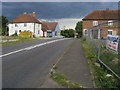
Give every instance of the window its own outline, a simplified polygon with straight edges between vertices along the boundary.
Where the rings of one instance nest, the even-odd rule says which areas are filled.
[[[97,26],[98,25],[98,21],[93,21],[93,26]]]
[[[17,23],[16,25],[15,23],[15,27],[18,27]]]
[[[108,30],[108,35],[112,35],[112,30]]]
[[[28,26],[27,25],[27,23],[24,23],[24,27]]]
[[[108,21],[108,26],[112,26],[113,25],[113,21]]]

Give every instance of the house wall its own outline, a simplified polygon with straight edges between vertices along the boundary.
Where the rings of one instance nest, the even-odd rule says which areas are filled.
[[[9,30],[9,36],[13,35],[13,33],[14,35],[16,31],[19,36],[19,33],[20,35],[19,30],[24,31],[29,31],[33,33],[33,36],[34,34],[37,38],[38,37],[42,34],[41,25],[42,24],[34,23],[26,23],[27,25],[25,28],[24,23],[15,23],[11,24],[12,23],[8,24]],[[17,24],[17,27],[15,27],[15,24]]]
[[[60,36],[60,29],[59,25],[57,25],[54,33],[55,35],[56,36]],[[56,33],[57,34],[55,34],[55,33]]]
[[[93,26],[93,21],[98,21],[98,24],[105,23],[107,23],[109,21],[114,21],[112,20],[83,20],[83,33],[82,34],[84,38],[84,30],[87,29],[93,28],[95,30],[100,30],[100,27],[98,26]],[[119,28],[108,28],[102,27],[102,31],[101,34],[102,32],[101,37],[106,38],[107,38],[108,32],[108,30],[112,30],[113,31],[113,35],[117,35],[118,33]],[[118,26],[118,23],[114,23],[113,26],[115,25]],[[108,24],[104,24],[103,26],[108,26]]]

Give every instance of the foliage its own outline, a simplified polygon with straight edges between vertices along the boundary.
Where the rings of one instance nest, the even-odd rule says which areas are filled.
[[[86,55],[86,59],[87,58],[91,60],[97,58],[96,54],[92,51],[92,47],[87,45],[86,39],[84,37],[82,40],[82,45],[84,49]]]
[[[50,77],[61,85],[69,88],[82,88],[84,87],[80,85],[80,84],[69,81],[66,77],[67,76],[65,76],[62,74],[57,72],[53,74],[50,76]]]
[[[82,37],[82,23],[84,22],[80,21],[76,24],[75,31],[76,29],[76,33],[78,33],[78,38]]]
[[[113,60],[116,56],[116,55],[111,52],[110,52],[104,51],[106,52],[102,52],[100,58],[100,59],[106,61],[104,62],[109,62]]]
[[[67,30],[62,30],[61,33],[61,35],[69,38],[72,37],[74,37],[74,30],[72,29],[65,29]]]
[[[88,63],[89,61],[89,66],[92,66],[90,68],[94,77],[95,85],[96,83],[97,87],[102,88],[116,88],[120,87],[120,81],[114,77],[114,76],[109,74],[104,68],[99,66],[95,64],[97,59],[97,57],[95,56],[91,58],[90,59],[90,55],[94,55],[96,54],[92,51],[92,47],[90,47],[87,43],[85,39],[82,39],[82,45],[84,49],[85,55],[88,59],[89,60]],[[102,56],[104,57],[101,57],[108,61],[105,62],[111,62],[107,60],[112,60],[115,56],[115,55],[109,52],[104,52]],[[113,67],[115,65],[112,64],[109,66]],[[114,69],[118,68],[116,67],[118,66],[114,67]],[[105,47],[101,48],[104,49],[105,49]],[[119,67],[118,71],[120,69]],[[110,76],[107,76],[108,75]]]
[[[18,36],[17,33],[15,33],[10,36]]]
[[[0,29],[1,27],[0,31],[1,35],[8,35],[8,31],[7,27],[8,19],[4,16],[0,16],[0,26],[1,24]]]
[[[33,41],[40,40],[42,40],[38,38],[32,39],[34,38],[21,37],[14,36],[16,37],[13,38],[17,39],[19,39],[15,41],[11,41],[3,42],[2,45],[10,45],[20,43]]]
[[[96,73],[95,81],[98,87],[103,88],[115,88],[120,87],[120,84],[118,80],[116,79],[111,75],[106,72],[103,68],[96,66],[94,66],[96,72],[95,75]]]

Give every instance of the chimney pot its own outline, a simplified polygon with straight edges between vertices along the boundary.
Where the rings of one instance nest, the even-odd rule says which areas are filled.
[[[34,17],[36,17],[36,13],[34,11],[31,15]]]
[[[27,12],[24,12],[24,14],[27,14]]]

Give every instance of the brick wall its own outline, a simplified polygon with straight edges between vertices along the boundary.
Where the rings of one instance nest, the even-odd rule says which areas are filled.
[[[101,33],[102,36],[100,37],[107,38],[108,32],[108,30],[113,30],[113,35],[118,35],[119,34],[120,35],[120,33],[119,33],[117,32],[119,31],[120,32],[120,31],[119,28],[114,28],[110,27],[112,28],[107,27],[103,27],[101,28],[102,30],[102,35]],[[93,26],[93,21],[98,21],[96,20],[83,20],[83,31],[84,29],[88,29],[93,28],[91,29],[96,30],[100,29],[100,26]],[[108,20],[100,20],[99,19],[98,24],[105,23],[107,23],[102,25],[104,26],[108,26],[108,23],[107,25]],[[118,23],[113,23],[113,27],[114,25],[117,26],[118,26]],[[83,32],[83,38],[84,36],[84,30]],[[109,21],[110,21],[110,20],[109,19]]]

